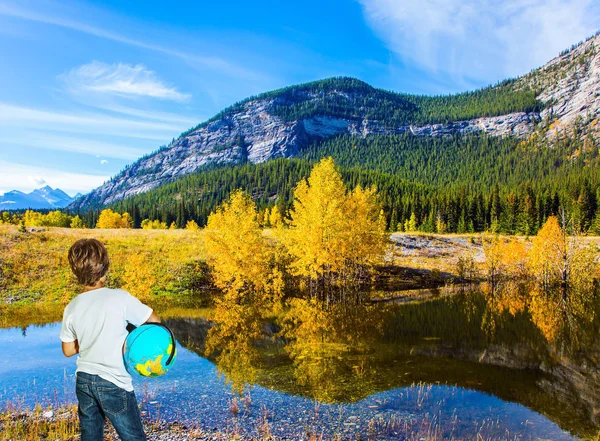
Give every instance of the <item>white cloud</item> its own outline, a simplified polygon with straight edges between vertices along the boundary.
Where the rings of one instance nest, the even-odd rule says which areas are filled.
[[[100,164],[103,165],[108,164],[108,160],[100,160]]]
[[[184,101],[190,98],[189,94],[181,93],[174,88],[168,86],[158,79],[155,73],[140,64],[134,65],[119,63],[110,65],[96,61],[73,69],[62,77],[68,89],[76,93],[84,92],[104,93],[127,97],[143,96],[178,101]]]
[[[61,170],[32,166],[4,161],[0,160],[0,195],[11,190],[19,190],[27,193],[41,186],[34,180],[29,179],[29,177],[38,177],[43,176],[44,184],[50,185],[53,188],[59,188],[69,194],[73,195],[79,192],[86,193],[103,184],[110,177],[96,175],[67,172]]]
[[[409,0],[360,0],[366,20],[378,36],[383,39],[391,51],[399,55],[401,59],[413,62],[431,72],[451,75],[456,82],[467,82],[471,80],[494,82],[498,80],[523,74],[556,56],[562,50],[594,33],[600,22],[600,2],[592,0]]]

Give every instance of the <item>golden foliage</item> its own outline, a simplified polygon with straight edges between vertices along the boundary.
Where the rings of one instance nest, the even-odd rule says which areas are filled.
[[[482,237],[482,245],[485,256],[485,261],[484,266],[488,280],[494,284],[502,279],[511,278],[521,278],[527,276],[527,249],[525,243],[516,238],[505,240],[498,235],[484,234]]]
[[[200,228],[197,223],[193,220],[188,220],[190,221],[187,221],[185,229],[188,230],[194,231],[198,231]]]
[[[281,226],[283,222],[283,221],[280,210],[277,206],[273,206],[270,212],[269,217],[269,223],[271,227],[276,228]]]
[[[83,221],[78,214],[71,219],[70,226],[70,228],[75,228],[73,229],[80,228],[85,228]]]
[[[120,214],[110,209],[104,209],[100,214],[95,228],[107,229],[132,228],[132,221],[131,216],[127,213]]]
[[[167,228],[167,224],[158,220],[156,220],[144,219],[141,223],[141,225],[142,229],[147,230],[166,230]]]
[[[598,277],[598,267],[595,261],[597,254],[597,247],[590,245],[585,245],[576,237],[569,237],[564,229],[560,226],[557,217],[551,216],[532,241],[533,245],[529,257],[529,268],[531,273],[544,288],[560,284],[565,288],[572,286],[585,289],[591,289],[594,277]]]
[[[267,299],[274,300],[278,299],[283,290],[283,282],[282,275],[274,263],[274,251],[265,238],[258,223],[256,206],[251,197],[240,191],[236,191],[213,213],[209,216],[204,237],[204,246],[209,264],[213,267],[215,284],[223,290],[242,293],[254,292]]]
[[[308,179],[300,181],[294,191],[294,203],[289,215],[289,224],[287,228],[281,228],[278,233],[292,259],[290,269],[293,275],[315,280],[326,277],[329,281],[337,280],[343,282],[360,277],[366,268],[381,260],[385,251],[385,227],[376,198],[376,190],[357,187],[348,193],[331,157],[325,158],[313,168]]]
[[[417,230],[417,220],[416,216],[414,212],[412,212],[410,218],[405,221],[404,226],[404,231],[409,232],[416,232]]]
[[[152,293],[152,289],[157,283],[155,272],[153,267],[150,263],[152,256],[150,251],[144,250],[138,250],[138,252],[130,254],[128,258],[128,264],[124,269],[121,278],[122,288],[129,292],[135,292],[138,298],[143,299],[149,299]]]
[[[24,217],[24,222],[25,226],[41,226],[56,227],[69,228],[72,218],[59,210],[51,211],[45,215],[32,210],[26,210]]]

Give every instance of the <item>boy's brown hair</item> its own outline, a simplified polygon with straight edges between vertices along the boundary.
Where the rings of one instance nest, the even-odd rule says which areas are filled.
[[[95,239],[80,239],[73,244],[69,250],[68,255],[70,266],[79,283],[85,286],[94,286],[107,273],[109,265],[108,253],[104,245],[99,241]]]

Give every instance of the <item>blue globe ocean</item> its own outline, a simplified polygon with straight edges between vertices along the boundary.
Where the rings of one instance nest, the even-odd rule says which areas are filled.
[[[164,374],[173,366],[176,356],[176,343],[172,332],[164,325],[157,323],[147,323],[136,328],[130,332],[125,341],[123,354],[125,366],[130,374],[136,373],[141,376],[148,377],[156,377]]]

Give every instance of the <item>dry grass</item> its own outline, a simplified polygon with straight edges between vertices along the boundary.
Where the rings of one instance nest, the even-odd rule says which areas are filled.
[[[77,239],[94,237],[106,244],[111,260],[108,285],[112,287],[122,287],[145,302],[163,294],[176,295],[189,290],[189,286],[194,284],[200,267],[195,268],[203,258],[202,243],[202,233],[186,230],[120,230],[48,228],[40,232],[20,233],[15,225],[0,225],[0,303],[51,302],[66,303],[78,293],[80,289],[71,273],[67,258],[68,249]]]
[[[398,232],[390,234],[394,246],[389,256],[391,263],[397,266],[430,271],[438,271],[451,274],[456,276],[459,256],[473,258],[477,271],[482,272],[485,257],[481,241],[482,233],[458,234],[441,234],[414,232],[409,233]],[[499,237],[507,242],[515,238],[528,244],[532,237],[520,236],[510,236],[500,235]],[[584,236],[582,240],[600,247],[600,236]]]
[[[55,440],[68,441],[78,439],[79,431],[79,423],[77,415],[77,406],[71,406],[55,410],[49,409],[43,409],[38,404],[32,412],[22,412],[13,407],[9,407],[4,413],[0,414],[0,440],[5,441],[28,441]]]

